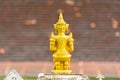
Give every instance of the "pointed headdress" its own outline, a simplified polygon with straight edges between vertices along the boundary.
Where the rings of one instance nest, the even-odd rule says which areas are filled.
[[[57,25],[62,24],[64,24],[66,28],[66,32],[68,29],[69,24],[68,24],[64,21],[62,13],[60,13],[59,18],[56,24],[54,24],[55,29],[56,31]]]

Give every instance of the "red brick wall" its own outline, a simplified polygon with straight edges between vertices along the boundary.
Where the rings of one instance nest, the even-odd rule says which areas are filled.
[[[120,20],[120,1],[118,0],[75,0],[73,1],[63,0],[60,1],[56,0],[7,0],[1,0],[0,3],[0,61],[32,61],[47,60],[52,61],[52,54],[49,50],[49,36],[50,34],[53,30],[53,24],[57,22],[58,16],[58,12],[63,11],[65,21],[70,24],[70,31],[74,32],[73,33],[73,36],[75,40],[75,50],[72,54],[72,59],[73,61],[82,60],[89,61],[87,60],[104,61],[120,61],[120,24],[119,26]]]

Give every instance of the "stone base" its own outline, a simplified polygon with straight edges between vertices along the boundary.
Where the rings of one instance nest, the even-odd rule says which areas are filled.
[[[90,80],[88,76],[81,74],[45,74],[40,76],[39,75],[38,80]]]
[[[55,74],[71,74],[73,72],[70,70],[53,70],[52,73]]]

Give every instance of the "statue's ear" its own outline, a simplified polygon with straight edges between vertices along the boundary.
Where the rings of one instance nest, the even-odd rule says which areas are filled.
[[[65,32],[69,32],[68,31],[69,24],[66,24],[66,28]]]

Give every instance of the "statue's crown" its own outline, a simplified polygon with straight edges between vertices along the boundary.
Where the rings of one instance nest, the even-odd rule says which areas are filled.
[[[54,24],[54,29],[57,30],[57,28],[61,27],[56,25],[60,24],[64,24],[66,26],[64,27],[66,32],[68,31],[68,28],[69,24],[68,24],[64,21],[62,13],[60,13],[59,18],[56,24]]]
[[[64,21],[62,13],[60,13],[58,22],[55,24],[68,24]]]

